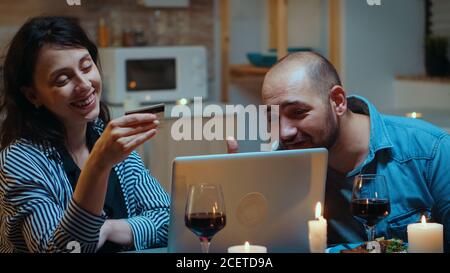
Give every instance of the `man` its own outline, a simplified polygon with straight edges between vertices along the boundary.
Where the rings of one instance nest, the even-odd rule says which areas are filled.
[[[301,52],[288,55],[277,63],[265,76],[262,90],[263,102],[268,105],[280,105],[280,148],[285,149],[298,149],[318,147],[327,147],[329,154],[324,214],[328,221],[328,244],[367,241],[362,224],[353,218],[350,209],[350,202],[354,177],[359,174],[384,174],[388,186],[392,212],[376,226],[376,237],[407,239],[406,225],[419,221],[423,214],[444,225],[446,250],[449,251],[450,228],[450,137],[446,132],[423,121],[400,117],[381,115],[371,103],[361,97],[347,97],[336,70],[328,60],[317,54]],[[227,143],[229,152],[236,152],[238,148],[237,142],[230,138]]]

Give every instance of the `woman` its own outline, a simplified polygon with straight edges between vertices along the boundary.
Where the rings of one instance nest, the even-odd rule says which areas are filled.
[[[97,65],[98,59],[97,49],[77,23],[70,19],[57,17],[38,17],[30,20],[22,26],[11,42],[4,64],[4,85],[5,91],[2,102],[5,118],[0,131],[1,144],[0,161],[0,252],[68,252],[79,247],[80,252],[115,251],[132,248],[141,249],[166,244],[167,238],[169,199],[167,194],[144,166],[140,158],[133,150],[156,134],[158,122],[153,114],[135,114],[121,117],[111,121],[105,105],[100,102],[102,83]]]

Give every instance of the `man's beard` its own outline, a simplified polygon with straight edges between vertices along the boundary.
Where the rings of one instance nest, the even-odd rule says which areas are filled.
[[[321,148],[323,147],[329,150],[333,147],[336,142],[339,135],[339,125],[338,120],[336,120],[333,114],[331,107],[327,110],[326,124],[324,130],[317,134],[325,137],[318,142],[314,141],[314,139],[310,139],[311,143],[311,147],[293,148],[288,148],[293,145],[283,143],[280,139],[279,143],[278,150],[294,149],[317,148]]]
[[[339,135],[339,122],[335,117],[330,107],[328,111],[328,115],[325,133],[325,137],[321,146],[326,148],[329,150],[333,147],[337,140]]]

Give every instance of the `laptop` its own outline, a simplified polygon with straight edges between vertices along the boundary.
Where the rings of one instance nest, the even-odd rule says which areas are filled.
[[[200,242],[198,237],[185,226],[185,207],[189,185],[205,183],[220,184],[222,188],[226,210],[226,226],[213,236],[209,249],[211,253],[226,253],[229,246],[242,245],[247,241],[253,245],[264,245],[269,253],[309,252],[308,231],[308,221],[315,218],[315,206],[318,201],[324,204],[325,188],[328,154],[325,148],[267,152],[260,152],[195,156],[178,157],[174,159],[172,174],[171,209],[168,244],[168,252],[175,253],[184,253],[201,252]]]

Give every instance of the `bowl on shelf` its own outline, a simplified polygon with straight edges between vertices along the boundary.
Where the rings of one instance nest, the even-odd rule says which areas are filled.
[[[269,67],[273,66],[276,62],[277,58],[276,54],[272,53],[271,53],[249,52],[251,53],[247,53],[247,58],[251,64],[257,67]]]
[[[289,47],[288,49],[288,53],[303,51],[313,51],[313,49],[309,47]],[[269,53],[270,52],[276,53],[277,51],[277,49],[276,48],[273,48],[269,49]]]
[[[274,65],[277,61],[276,49],[270,49],[269,52],[251,52],[247,53],[247,58],[251,64],[257,67],[270,67]],[[313,51],[313,49],[312,48],[304,47],[292,47],[287,49],[289,53],[301,51]]]

